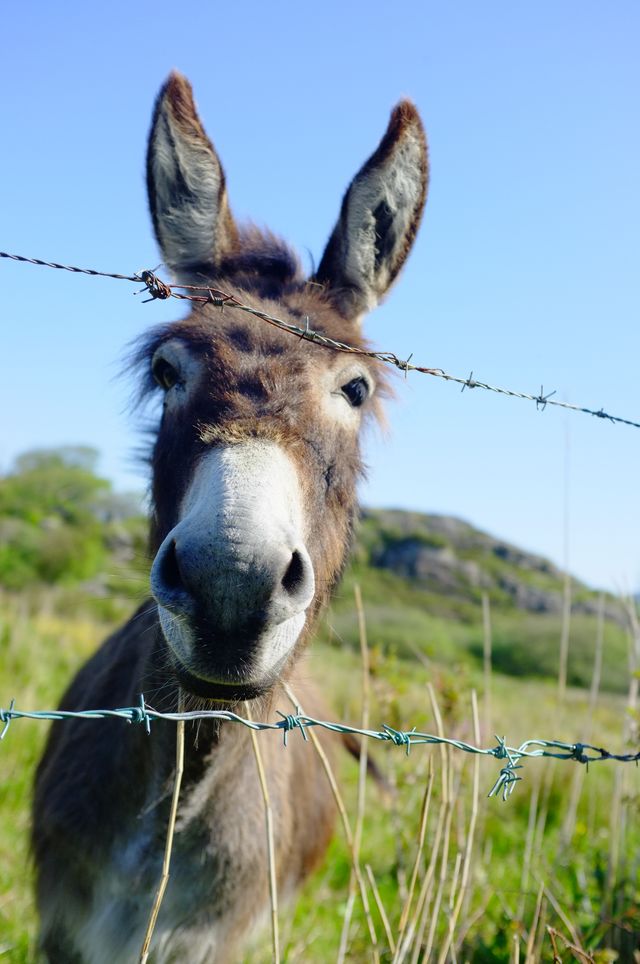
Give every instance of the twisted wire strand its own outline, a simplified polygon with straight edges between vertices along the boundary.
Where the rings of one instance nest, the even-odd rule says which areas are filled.
[[[55,262],[50,262],[39,259],[4,252],[0,252],[0,258],[9,259],[17,262],[21,262],[63,270],[78,274],[83,274],[91,276],[98,276],[127,281],[136,282],[141,280],[140,275],[135,276],[104,272],[93,269],[82,268],[74,266],[65,265]]]
[[[617,424],[640,428],[640,422],[607,413],[603,408],[595,409],[554,399],[555,391],[545,393],[542,386],[539,394],[528,393],[489,384],[473,377],[473,372],[466,378],[451,374],[438,367],[419,366],[411,363],[411,355],[405,361],[392,352],[368,350],[335,340],[310,328],[308,317],[304,328],[287,322],[244,303],[235,297],[213,286],[166,284],[150,269],[131,275],[105,272],[36,259],[0,251],[0,258],[63,270],[75,273],[109,278],[142,284],[150,296],[145,302],[173,298],[200,304],[212,304],[222,309],[227,306],[250,314],[286,333],[329,349],[379,360],[405,373],[416,372],[429,375],[462,386],[462,390],[478,388],[504,396],[534,402],[538,410],[543,411],[547,405],[585,414]]]
[[[520,778],[515,771],[523,768],[520,761],[526,758],[548,757],[563,760],[572,760],[585,765],[604,760],[640,763],[640,750],[635,753],[617,754],[588,743],[567,743],[555,740],[531,739],[525,741],[517,747],[508,746],[504,738],[496,737],[496,746],[482,748],[461,740],[442,737],[416,730],[400,731],[384,724],[380,730],[367,729],[317,719],[299,711],[294,714],[280,713],[281,719],[273,722],[261,722],[247,719],[234,712],[225,710],[206,710],[175,712],[159,712],[148,705],[141,693],[139,705],[112,709],[89,709],[81,711],[64,711],[60,710],[26,711],[15,709],[13,699],[8,709],[0,708],[0,723],[4,724],[0,738],[4,739],[12,721],[18,719],[48,720],[101,719],[119,719],[132,724],[144,724],[149,734],[152,722],[160,720],[175,722],[181,721],[214,720],[240,724],[254,731],[282,731],[285,748],[288,734],[298,728],[306,740],[306,728],[317,727],[336,733],[351,734],[404,747],[408,756],[412,746],[445,744],[462,752],[493,757],[500,761],[506,761],[489,793],[489,797],[500,794],[506,803]]]

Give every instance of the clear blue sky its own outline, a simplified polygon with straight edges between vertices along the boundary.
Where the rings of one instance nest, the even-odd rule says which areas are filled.
[[[145,143],[154,94],[175,65],[192,79],[202,118],[224,161],[234,210],[272,228],[318,259],[337,214],[343,189],[383,133],[391,106],[404,94],[415,100],[423,116],[430,140],[432,180],[425,221],[410,263],[386,304],[369,318],[368,332],[378,345],[427,365],[525,390],[557,389],[558,397],[639,420],[640,336],[638,293],[640,202],[639,177],[640,8],[635,0],[538,0],[534,3],[367,2],[127,3],[35,3],[5,7],[1,43],[0,249],[125,273],[158,263],[143,192]],[[640,431],[480,393],[417,375],[398,383],[398,400],[389,407],[390,437],[369,439],[370,480],[362,492],[364,503],[451,513],[562,562],[565,466],[568,451],[570,566],[592,584],[622,589],[640,586],[639,515]],[[141,304],[127,283],[93,280],[1,261],[0,469],[26,448],[76,442],[96,445],[103,453],[102,469],[122,488],[143,488],[146,479],[132,462],[137,423],[125,412],[131,384],[116,378],[126,345],[146,326],[177,315],[176,304]]]

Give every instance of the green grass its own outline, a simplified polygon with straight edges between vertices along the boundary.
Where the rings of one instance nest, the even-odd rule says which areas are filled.
[[[47,593],[31,600],[0,597],[0,649],[3,671],[0,704],[6,707],[13,697],[21,708],[48,708],[55,706],[76,668],[97,647],[107,627],[88,617],[72,619],[59,616],[53,610],[56,594]],[[43,748],[47,730],[47,724],[23,725],[14,723],[0,746],[0,959],[16,962],[34,962],[35,913],[31,889],[31,868],[28,846],[31,788],[36,765]],[[40,611],[34,614],[32,608],[37,601]]]
[[[468,889],[456,933],[461,943],[455,959],[483,962],[513,960],[513,935],[520,935],[522,960],[541,878],[595,960],[630,960],[640,932],[638,857],[640,850],[638,770],[630,765],[593,764],[586,775],[575,763],[527,760],[510,802],[485,797],[501,766],[495,759],[479,760],[480,798]],[[363,587],[372,659],[372,724],[435,731],[426,684],[434,686],[447,735],[473,742],[471,691],[476,688],[484,721],[478,621],[458,615],[431,617],[412,588],[389,573],[366,572]],[[3,679],[0,706],[14,697],[20,708],[49,708],[55,704],[74,671],[132,602],[110,593],[98,600],[69,589],[0,599],[0,639]],[[535,676],[541,658],[550,660],[544,671],[552,676],[557,666],[558,620],[541,627],[504,615],[494,621],[494,660],[519,676],[494,672],[491,681],[491,719],[481,738],[489,746],[498,732],[513,746],[530,737],[583,740],[589,721],[586,690],[571,686],[562,709],[557,708],[555,681]],[[372,784],[368,785],[361,861],[371,865],[395,934],[402,905],[402,888],[414,860],[420,809],[429,763],[434,766],[435,782],[424,860],[429,861],[442,799],[440,750],[415,747],[408,758],[400,747],[375,744],[369,749],[398,791],[390,802]],[[0,959],[17,964],[34,962],[35,921],[28,850],[30,790],[47,723],[15,721],[0,746]],[[322,964],[336,959],[352,860],[339,830],[324,865],[294,903],[281,909],[280,920],[288,960]],[[309,655],[310,672],[321,681],[334,718],[357,724],[360,714],[360,663],[350,575],[332,608],[319,639]],[[604,673],[610,690],[601,694],[592,721],[594,742],[614,750],[623,747],[626,714],[624,697],[626,654],[616,626],[606,626]],[[442,908],[437,920],[434,946],[441,947],[447,927],[457,855],[464,850],[470,820],[473,758],[452,753],[454,792],[448,854],[436,867],[443,880]],[[572,647],[580,659],[570,664],[570,679],[590,683],[593,620],[573,621]],[[369,940],[360,905],[356,899],[348,961],[370,960]],[[340,760],[340,781],[352,820],[355,813],[357,765],[345,755]],[[533,843],[529,878],[522,887],[528,825],[535,800],[539,832]],[[576,774],[583,780],[576,816],[566,842],[561,837]],[[257,964],[270,960],[269,934],[263,934],[245,960]],[[544,921],[570,937],[565,922],[545,897]],[[537,959],[552,960],[551,946],[541,926],[545,943]],[[391,960],[382,943],[382,961]],[[374,910],[376,929],[383,934]]]

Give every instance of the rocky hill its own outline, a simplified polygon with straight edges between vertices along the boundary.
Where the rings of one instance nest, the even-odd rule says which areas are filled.
[[[363,512],[359,537],[360,559],[373,567],[389,571],[427,592],[464,601],[478,600],[484,591],[488,594],[492,604],[500,608],[513,608],[537,614],[558,614],[562,612],[564,574],[550,561],[490,535],[456,517],[389,509],[379,510],[368,509]],[[572,609],[574,613],[596,614],[598,606],[597,595],[579,580],[571,579]],[[621,618],[619,605],[608,604],[607,616],[615,621]]]
[[[359,583],[365,604],[370,644],[405,659],[417,658],[466,670],[472,665],[480,666],[485,642],[483,595],[489,600],[492,662],[494,669],[512,675],[558,677],[559,647],[563,623],[564,574],[550,561],[490,535],[459,518],[389,509],[367,509],[362,513],[353,558],[335,598],[324,630],[326,637],[337,645],[358,645],[358,632],[353,600],[353,584]],[[569,684],[589,687],[593,674],[600,594],[576,579],[570,578]],[[619,599],[604,596],[604,644],[602,687],[624,692],[629,686],[627,616]]]

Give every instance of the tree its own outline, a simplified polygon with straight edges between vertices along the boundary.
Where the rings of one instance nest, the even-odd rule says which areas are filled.
[[[32,581],[54,582],[90,577],[98,571],[105,558],[104,531],[98,517],[99,506],[111,491],[111,483],[95,474],[98,452],[90,447],[66,446],[56,449],[34,450],[18,456],[11,472],[0,479],[0,583],[10,588],[20,588]]]

